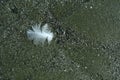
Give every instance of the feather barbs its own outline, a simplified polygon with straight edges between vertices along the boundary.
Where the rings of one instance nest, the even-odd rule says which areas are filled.
[[[48,24],[46,24],[41,27],[41,24],[37,24],[33,26],[32,25],[32,30],[29,29],[27,32],[27,36],[29,40],[33,40],[33,42],[36,46],[37,45],[41,43],[44,44],[45,40],[46,42],[46,39],[49,44],[53,38],[54,34],[53,36],[53,32],[51,32],[51,31]]]

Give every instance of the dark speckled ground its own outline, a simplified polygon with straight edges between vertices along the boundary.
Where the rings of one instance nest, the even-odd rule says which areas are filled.
[[[120,35],[119,37],[120,29],[119,24],[120,24],[119,20],[120,14],[120,1],[118,0],[62,0],[0,0],[0,35],[1,33],[0,40],[0,80],[119,80],[120,78]],[[30,29],[32,25],[40,22],[45,23],[49,23],[55,35],[53,40],[50,45],[46,44],[42,46],[35,46],[32,42],[27,39],[26,33],[27,29]]]

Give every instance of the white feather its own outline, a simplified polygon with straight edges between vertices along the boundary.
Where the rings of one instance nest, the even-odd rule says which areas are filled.
[[[53,32],[51,32],[51,30],[49,28],[48,24],[45,24],[41,29],[41,24],[37,24],[33,26],[32,25],[32,30],[28,30],[27,33],[28,38],[29,40],[33,40],[33,42],[36,46],[37,45],[41,43],[45,44],[43,43],[47,40],[49,44],[53,38],[54,34],[53,36]]]

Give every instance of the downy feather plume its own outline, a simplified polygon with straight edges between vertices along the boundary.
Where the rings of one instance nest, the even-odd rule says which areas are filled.
[[[49,44],[53,38],[54,35],[53,34],[49,28],[48,24],[45,24],[45,25],[41,27],[41,24],[37,24],[33,26],[32,25],[32,30],[29,29],[27,32],[27,36],[29,40],[32,40],[35,45],[37,45],[41,43],[44,44],[45,40],[46,42],[46,39]]]

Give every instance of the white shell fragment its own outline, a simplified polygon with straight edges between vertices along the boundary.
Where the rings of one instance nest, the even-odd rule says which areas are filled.
[[[45,44],[43,43],[47,40],[48,43],[50,43],[53,38],[54,34],[53,36],[53,32],[51,32],[51,30],[49,28],[48,24],[45,24],[45,25],[41,27],[41,24],[37,24],[33,26],[32,25],[32,30],[29,29],[27,32],[27,36],[29,40],[33,40],[33,43],[36,45],[41,44],[39,43]]]

